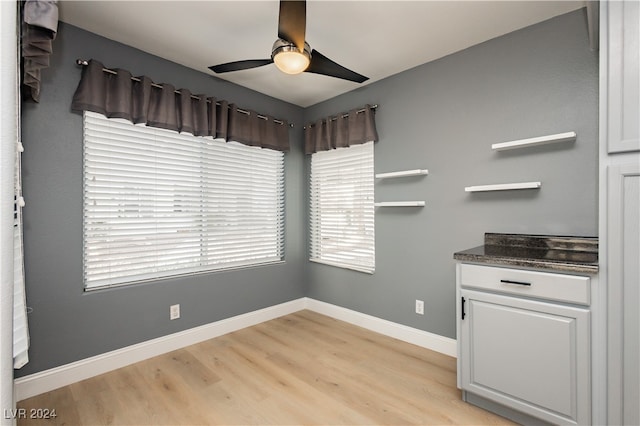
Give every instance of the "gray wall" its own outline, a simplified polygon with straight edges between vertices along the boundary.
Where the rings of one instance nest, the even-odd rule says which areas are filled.
[[[30,363],[15,373],[20,376],[50,368],[150,339],[298,298],[305,295],[304,278],[304,208],[303,155],[301,149],[302,109],[298,107],[240,87],[62,23],[55,44],[51,67],[44,72],[41,104],[23,104],[23,140],[26,149],[23,158],[24,194],[27,205],[24,211],[24,225],[26,260],[26,284],[28,304],[33,310],[29,317],[31,341]],[[76,58],[88,59],[94,57],[108,66],[128,69],[135,75],[147,75],[157,82],[166,82],[233,102],[240,106],[287,119],[297,126],[289,132],[293,150],[285,156],[286,180],[286,263],[281,265],[209,274],[85,293],[82,278],[82,115],[70,111],[71,100],[82,71],[75,63]],[[169,305],[181,303],[181,319],[169,322]]]
[[[376,273],[371,275],[308,263],[309,297],[455,339],[455,274],[453,252],[483,244],[484,232],[551,234],[597,236],[597,142],[598,68],[597,53],[589,50],[586,21],[583,9],[501,37],[386,79],[306,109],[305,122],[369,103],[379,105],[376,116],[380,140],[375,147],[375,171],[380,172],[424,168],[429,170],[429,176],[376,181],[376,201],[407,200],[425,200],[424,208],[378,208],[376,214]],[[493,143],[559,133],[576,130],[577,142],[498,153],[490,150]],[[542,181],[541,190],[465,194],[464,186],[525,181]],[[415,299],[425,300],[425,316],[414,314]]]
[[[41,104],[25,104],[23,111],[24,168],[26,277],[31,339],[30,363],[16,374],[20,376],[285,301],[307,296],[455,339],[453,252],[481,244],[484,232],[597,235],[597,54],[589,50],[584,13],[580,10],[482,44],[359,89],[305,110],[63,24],[55,43],[51,69],[45,71]],[[68,108],[80,75],[75,58],[92,58],[151,78],[229,100],[247,108],[289,119],[297,125],[290,133],[293,149],[286,157],[286,264],[211,274],[88,293],[82,291],[82,118]],[[319,118],[366,104],[378,103],[377,122],[380,139],[375,148],[376,172],[428,168],[429,176],[376,181],[376,200],[426,200],[425,208],[387,208],[376,211],[376,274],[370,275],[307,262],[306,234],[308,159],[301,154],[302,125]],[[499,153],[491,152],[491,143],[574,130],[579,134],[576,143]],[[539,191],[468,194],[463,191],[468,185],[539,180],[544,184]],[[168,307],[180,302],[183,316],[179,321],[168,321]],[[425,300],[425,316],[413,314],[415,298]]]

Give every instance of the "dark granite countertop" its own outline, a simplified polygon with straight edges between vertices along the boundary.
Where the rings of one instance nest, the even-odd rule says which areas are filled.
[[[484,245],[455,253],[453,258],[460,261],[541,269],[553,271],[594,274],[598,272],[598,239],[594,237],[571,237],[486,233]]]

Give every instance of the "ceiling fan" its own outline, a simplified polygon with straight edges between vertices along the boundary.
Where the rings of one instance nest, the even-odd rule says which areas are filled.
[[[223,73],[255,68],[274,63],[283,72],[290,74],[298,74],[304,72],[315,73],[360,83],[369,79],[340,65],[323,55],[315,49],[311,50],[309,44],[305,41],[306,19],[306,1],[291,1],[281,0],[279,8],[278,38],[273,45],[270,59],[263,59],[241,60],[208,67],[216,73]]]

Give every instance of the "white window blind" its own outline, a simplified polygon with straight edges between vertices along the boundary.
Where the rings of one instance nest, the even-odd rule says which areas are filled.
[[[364,144],[313,153],[311,159],[310,220],[310,261],[332,265],[369,273],[374,273],[375,267],[374,155],[373,141]]]
[[[164,277],[282,261],[284,254],[284,156],[282,152],[144,126],[86,111],[84,117],[84,272],[85,288],[90,289]]]

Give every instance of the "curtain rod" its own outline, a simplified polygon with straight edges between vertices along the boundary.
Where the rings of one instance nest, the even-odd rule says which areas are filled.
[[[76,59],[76,64],[82,66],[88,66],[88,61],[81,59]],[[117,73],[116,71],[106,68],[102,68],[103,72],[110,73],[116,75]],[[251,113],[249,111],[238,108],[236,110],[241,113],[248,115]],[[283,125],[285,121],[278,119],[272,119],[275,123]],[[162,89],[164,87],[160,84],[152,83],[151,86]],[[263,119],[267,120],[269,118],[263,115],[257,114],[257,117]],[[138,78],[133,76],[130,78],[134,81],[142,81]],[[196,99],[200,99],[200,97],[191,94],[191,98]],[[175,90],[174,93],[181,95],[181,91]],[[294,123],[289,123],[289,125],[292,129],[294,127]],[[220,105],[220,103],[216,101],[216,105]],[[210,100],[206,100],[207,103],[211,102]]]
[[[354,112],[357,114],[361,113],[366,111],[366,108],[362,108]],[[374,104],[369,107],[369,109],[375,110],[378,108],[378,104]],[[349,117],[349,113],[345,113],[340,117],[345,118]],[[312,123],[308,126],[304,126],[303,129],[305,129],[308,127],[313,127],[315,123]],[[339,115],[338,116],[332,117],[331,116],[331,121],[336,121]]]

